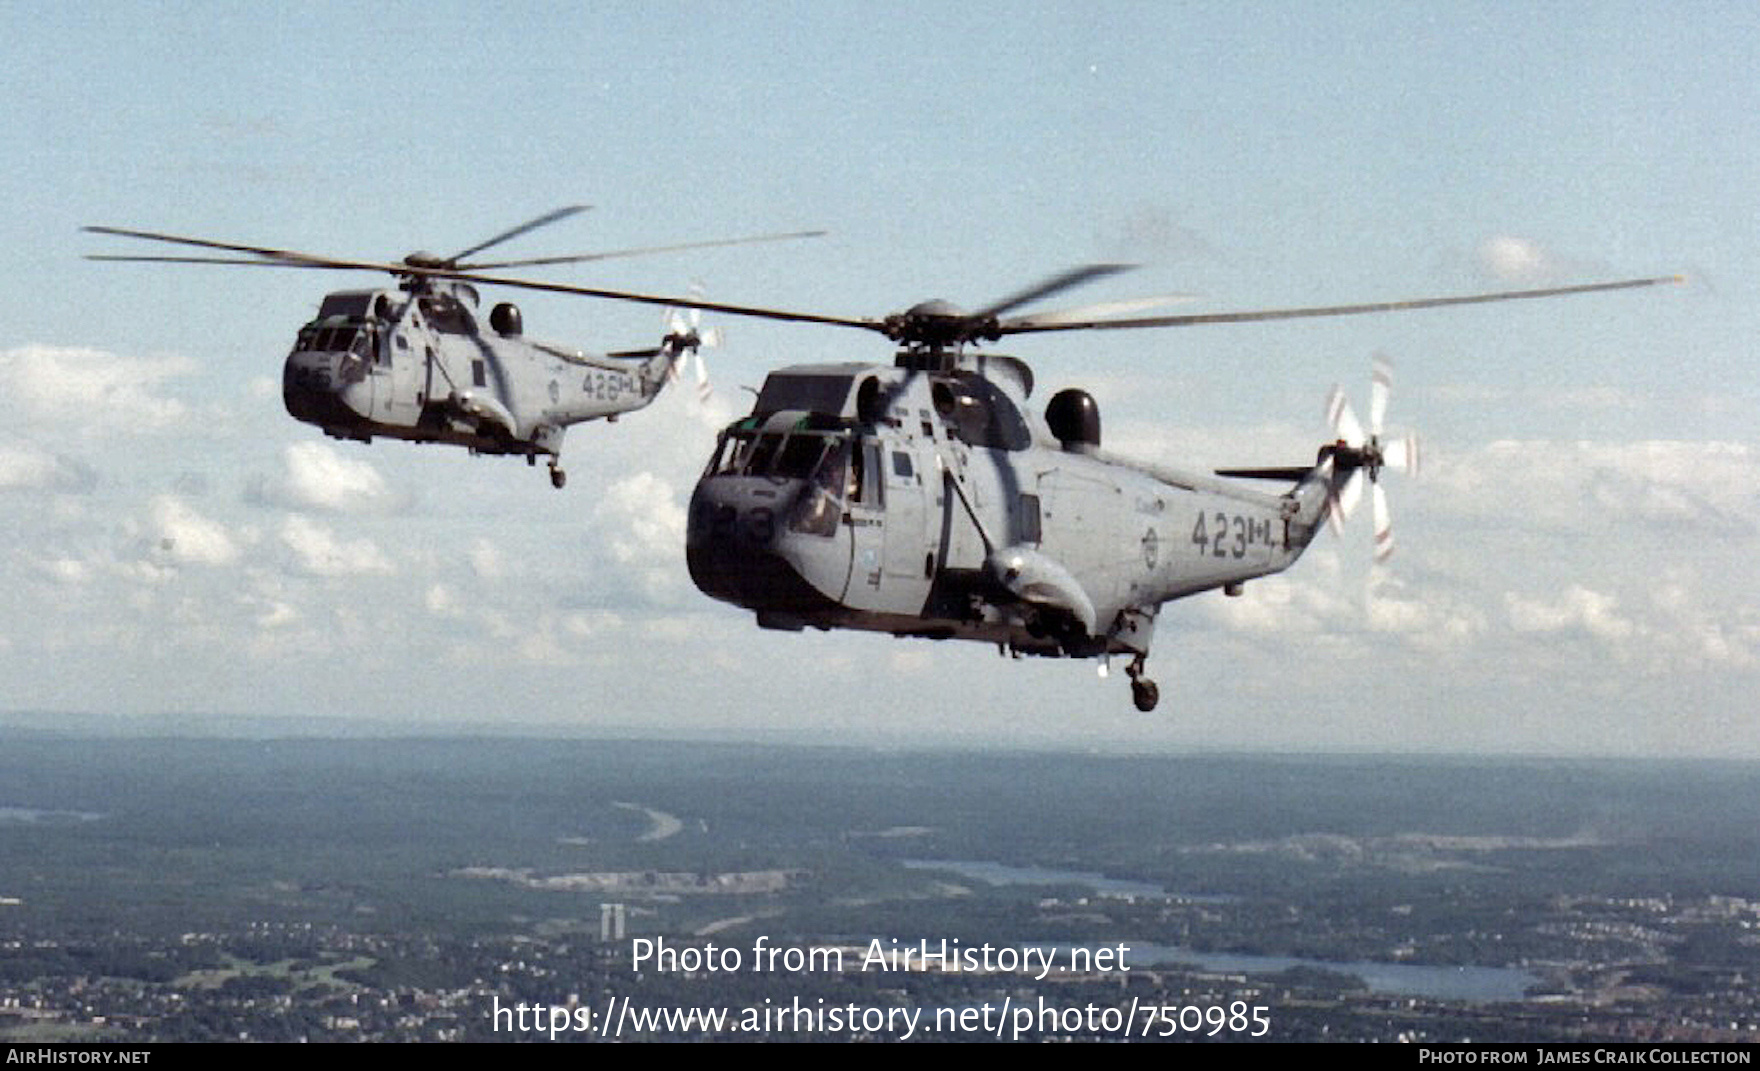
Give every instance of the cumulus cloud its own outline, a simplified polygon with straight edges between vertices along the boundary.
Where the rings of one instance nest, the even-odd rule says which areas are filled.
[[[1426,454],[1425,498],[1457,513],[1523,517],[1525,522],[1600,531],[1609,515],[1664,526],[1694,525],[1702,531],[1730,534],[1752,532],[1760,521],[1760,455],[1745,443],[1650,441],[1623,443],[1522,441],[1497,441],[1467,452]]]
[[[612,560],[622,567],[640,594],[653,600],[672,597],[678,585],[687,514],[670,484],[649,472],[638,472],[611,485],[595,506],[593,520]]]
[[[1485,635],[1488,616],[1477,607],[1460,599],[1456,593],[1439,587],[1415,588],[1387,569],[1371,570],[1366,592],[1365,617],[1367,627],[1372,631],[1393,635],[1417,650],[1437,652],[1461,649]]]
[[[1724,599],[1726,583],[1705,580],[1686,568],[1677,567],[1621,596],[1574,583],[1555,595],[1537,596],[1506,591],[1504,599],[1508,627],[1528,644],[1541,643],[1554,650],[1575,643],[1600,650],[1648,674],[1674,676],[1688,672],[1751,669],[1760,663],[1760,615],[1737,593],[1735,606]]]
[[[282,544],[292,551],[301,571],[317,576],[334,577],[390,573],[394,571],[391,562],[371,540],[364,539],[349,541],[337,537],[330,529],[299,515],[289,515],[280,532]]]
[[[62,455],[52,453],[32,443],[19,441],[0,442],[0,490],[42,490],[84,493],[96,486],[97,475],[88,467]]]
[[[1240,597],[1225,597],[1214,594],[1200,595],[1195,601],[1198,612],[1214,625],[1231,630],[1254,633],[1330,633],[1360,620],[1360,609],[1345,592],[1339,556],[1330,550],[1319,550],[1303,557],[1299,574],[1276,574],[1247,582]]]
[[[442,617],[458,617],[463,614],[458,598],[447,585],[437,582],[430,585],[424,595],[424,604],[430,613]]]
[[[1573,584],[1554,601],[1530,598],[1508,592],[1505,597],[1509,623],[1518,632],[1542,632],[1579,631],[1605,641],[1624,641],[1638,634],[1638,625],[1617,611],[1617,598]]]
[[[189,409],[181,400],[161,394],[164,383],[193,371],[194,363],[182,357],[141,358],[119,355],[93,349],[29,345],[0,352],[0,381],[7,383],[10,404],[25,422],[39,421],[80,434],[99,432],[157,432],[178,427],[189,418]]]
[[[283,470],[277,477],[256,489],[250,497],[261,504],[272,504],[298,510],[357,514],[390,512],[404,503],[370,462],[348,458],[327,443],[304,441],[288,445],[283,452]]]
[[[1476,260],[1481,272],[1499,281],[1515,284],[1538,284],[1554,278],[1559,267],[1552,255],[1532,239],[1510,235],[1495,235],[1482,240],[1476,250]]]
[[[506,577],[507,569],[503,555],[497,547],[486,539],[479,538],[472,543],[468,555],[472,569],[476,576],[485,580],[498,580]]]
[[[241,556],[239,544],[223,525],[204,516],[176,496],[157,496],[149,504],[150,525],[159,554],[176,562],[217,566],[232,565]]]

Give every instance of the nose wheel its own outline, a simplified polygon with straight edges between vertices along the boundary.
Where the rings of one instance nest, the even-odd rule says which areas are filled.
[[[1158,704],[1159,690],[1155,682],[1143,676],[1145,657],[1139,653],[1127,668],[1127,675],[1130,679],[1133,702],[1138,710],[1145,713],[1153,711]]]

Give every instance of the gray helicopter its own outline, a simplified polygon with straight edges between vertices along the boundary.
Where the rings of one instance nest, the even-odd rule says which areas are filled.
[[[1079,658],[1125,656],[1136,708],[1154,710],[1159,687],[1143,674],[1157,613],[1169,601],[1217,588],[1238,596],[1248,580],[1285,570],[1301,556],[1327,518],[1340,523],[1370,487],[1378,560],[1392,553],[1391,525],[1381,473],[1416,469],[1417,437],[1383,438],[1391,372],[1384,361],[1375,364],[1367,431],[1336,387],[1327,405],[1335,436],[1308,466],[1191,473],[1103,453],[1098,408],[1090,394],[1074,388],[1053,395],[1040,422],[1027,407],[1033,373],[1016,358],[979,353],[974,344],[1029,332],[1158,327],[1358,314],[1630,288],[1677,280],[1652,279],[1364,305],[1096,320],[1134,302],[1002,319],[1004,312],[1120,268],[1098,264],[1065,273],[973,314],[937,300],[881,320],[834,321],[879,332],[902,345],[891,367],[859,363],[793,367],[769,374],[750,414],[724,430],[691,499],[686,553],[693,581],[708,595],[754,611],[759,626],[785,630],[853,628],[905,636],[986,641],[1008,654]],[[1276,480],[1291,485],[1279,494],[1256,490],[1239,479]]]
[[[1028,407],[1034,377],[1025,362],[978,348],[1007,336],[1058,331],[1158,328],[1368,314],[1591,293],[1683,282],[1675,276],[1363,304],[1140,317],[1122,315],[1169,298],[1111,302],[1048,313],[1004,315],[1053,294],[1126,269],[1104,263],[1071,269],[973,313],[937,299],[882,318],[854,318],[480,274],[485,265],[436,264],[417,267],[420,282],[493,285],[785,321],[850,327],[881,334],[899,347],[891,366],[861,362],[790,367],[769,373],[750,414],[724,429],[692,496],[687,523],[687,563],[695,584],[708,595],[753,611],[761,627],[788,630],[850,628],[908,637],[979,640],[1015,656],[1125,658],[1137,709],[1154,710],[1160,693],[1144,671],[1158,611],[1169,601],[1217,588],[1237,596],[1246,582],[1292,566],[1327,519],[1340,520],[1370,486],[1381,558],[1393,548],[1381,472],[1414,467],[1416,438],[1383,439],[1389,380],[1384,366],[1374,377],[1367,430],[1337,391],[1328,406],[1336,437],[1302,466],[1192,473],[1103,453],[1098,407],[1087,392],[1071,388],[1052,396],[1041,421]],[[1255,490],[1245,479],[1286,482],[1281,494]]]
[[[526,338],[520,309],[509,301],[494,305],[483,322],[478,291],[465,274],[516,267],[576,263],[644,254],[818,236],[824,232],[798,232],[576,255],[493,262],[467,260],[491,247],[586,209],[568,205],[446,258],[417,252],[396,263],[346,260],[283,250],[109,227],[86,227],[88,232],[246,254],[242,257],[91,255],[94,260],[221,264],[388,272],[396,278],[394,285],[326,294],[315,317],[300,328],[283,369],[283,397],[288,413],[336,438],[369,442],[376,437],[460,445],[475,453],[547,458],[552,484],[561,489],[567,480],[558,460],[568,426],[595,419],[616,420],[619,415],[648,406],[693,354],[700,388],[706,384],[700,348],[715,345],[715,333],[698,333],[696,315],[673,312],[660,346],[599,355]]]
[[[1375,515],[1377,557],[1391,553],[1392,537],[1381,473],[1416,466],[1417,438],[1383,438],[1390,377],[1384,364],[1375,368],[1367,430],[1337,390],[1327,406],[1335,435],[1307,466],[1189,473],[1103,453],[1098,408],[1088,393],[1072,388],[1052,396],[1041,421],[1029,410],[1033,372],[1018,358],[981,353],[980,344],[1024,333],[1167,327],[1363,314],[1591,293],[1681,281],[1670,277],[1368,304],[1127,318],[1123,314],[1167,299],[1112,302],[1049,313],[1004,316],[1034,301],[1125,269],[1102,263],[1069,270],[971,314],[937,300],[880,319],[840,317],[525,281],[491,280],[506,285],[776,319],[851,327],[879,333],[899,346],[893,364],[849,363],[796,366],[769,373],[750,413],[724,430],[692,496],[687,522],[687,561],[693,580],[708,595],[754,611],[759,626],[785,630],[850,628],[901,636],[984,641],[1013,656],[1126,657],[1134,703],[1143,712],[1158,705],[1158,686],[1143,674],[1160,606],[1217,587],[1237,596],[1247,581],[1288,568],[1302,555],[1327,517],[1340,522],[1369,486]],[[1243,479],[1284,481],[1281,494],[1256,490]]]

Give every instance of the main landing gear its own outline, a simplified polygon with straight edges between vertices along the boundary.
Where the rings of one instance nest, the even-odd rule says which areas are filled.
[[[554,488],[560,490],[565,486],[567,477],[565,472],[561,469],[556,460],[552,459],[549,463],[549,470],[550,480]]]
[[[1155,682],[1143,677],[1145,656],[1139,653],[1133,659],[1127,668],[1127,675],[1130,679],[1133,702],[1138,710],[1145,713],[1153,711],[1158,704],[1159,690]]]

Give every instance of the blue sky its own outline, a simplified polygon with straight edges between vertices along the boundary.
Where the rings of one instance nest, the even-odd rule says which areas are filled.
[[[174,714],[309,715],[409,729],[541,725],[561,731],[801,732],[1079,747],[1345,749],[1760,755],[1750,698],[1760,681],[1756,323],[1757,20],[1740,4],[967,4],[9,5],[0,86],[0,242],[13,259],[0,300],[0,374],[12,403],[0,440],[0,671],[12,708],[123,713],[147,728]],[[1163,712],[1145,719],[1086,663],[999,660],[992,650],[851,634],[774,635],[693,590],[683,566],[682,511],[714,432],[769,369],[800,361],[888,358],[870,337],[833,329],[726,320],[708,409],[675,395],[622,422],[573,430],[563,494],[519,463],[397,443],[336,444],[281,411],[279,361],[324,291],[373,280],[288,271],[91,263],[82,253],[134,251],[77,231],[105,223],[371,258],[456,250],[557,205],[585,202],[595,210],[505,247],[533,256],[814,226],[826,239],[559,269],[558,280],[680,292],[699,279],[717,300],[876,316],[936,295],[974,306],[1075,262],[1122,257],[1144,266],[1079,298],[1185,291],[1212,309],[1400,298],[1483,288],[1687,272],[1687,288],[1374,318],[1018,340],[1043,392],[1081,383],[1102,403],[1109,447],[1174,465],[1287,464],[1312,456],[1326,388],[1340,381],[1364,401],[1370,354],[1383,351],[1399,369],[1392,420],[1426,435],[1427,473],[1393,488],[1400,551],[1371,575],[1365,524],[1235,601],[1203,596],[1165,609],[1151,660]],[[594,349],[652,344],[656,310],[535,295],[520,298],[529,333]]]

